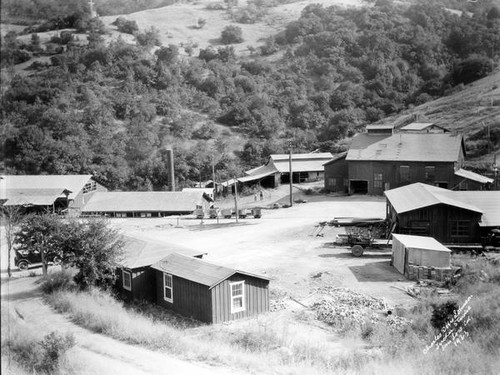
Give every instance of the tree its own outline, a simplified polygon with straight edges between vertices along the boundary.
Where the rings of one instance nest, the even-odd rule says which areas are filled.
[[[53,260],[57,257],[61,258],[61,249],[59,246],[60,233],[63,227],[63,224],[58,216],[50,214],[45,214],[41,215],[30,215],[20,224],[19,229],[15,235],[14,242],[21,250],[30,252],[39,253],[41,258],[43,275],[47,275],[47,269],[49,260]]]
[[[78,271],[74,278],[75,282],[83,289],[92,286],[98,286],[105,287],[110,286],[115,279],[115,272],[122,254],[124,243],[120,234],[116,229],[110,227],[109,223],[104,219],[98,218],[81,222],[76,220],[68,222],[61,234],[63,235],[57,240],[63,255],[63,262],[77,268]]]
[[[242,43],[244,40],[242,36],[242,29],[238,26],[230,25],[225,27],[221,34],[221,42],[224,44]]]
[[[19,225],[23,217],[19,206],[5,206],[2,208],[3,212],[2,219],[5,230],[5,236],[7,244],[8,258],[7,271],[9,278],[12,276],[11,267],[11,256],[14,245],[15,235]]]

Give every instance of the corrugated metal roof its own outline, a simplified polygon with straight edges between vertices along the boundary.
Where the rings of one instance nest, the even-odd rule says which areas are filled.
[[[458,160],[462,147],[462,136],[448,133],[444,133],[430,134],[398,133],[371,143],[369,142],[374,140],[375,136],[366,134],[360,134],[353,139],[353,144],[349,150],[346,160],[374,160],[387,161],[446,162],[454,162]]]
[[[10,189],[0,191],[0,199],[4,199],[8,200],[3,204],[6,206],[35,205],[46,206],[51,205],[59,198],[66,197],[63,193],[64,189]]]
[[[189,257],[176,253],[172,253],[158,262],[152,265],[152,268],[207,286],[211,288],[217,285],[229,277],[236,273],[239,273],[257,278],[269,280],[268,278],[214,264],[197,258]]]
[[[255,176],[259,175],[266,174],[268,175],[273,173],[277,173],[279,171],[272,165],[267,164],[249,170],[245,172],[246,175],[251,176]]]
[[[425,129],[429,127],[434,125],[434,123],[422,123],[414,122],[402,127],[401,130],[411,130],[420,131]]]
[[[451,250],[450,250],[432,237],[418,236],[398,234],[392,234],[393,237],[403,244],[406,248],[410,248],[428,250],[446,252],[451,253]]]
[[[139,268],[149,266],[159,261],[170,254],[174,253],[179,253],[184,255],[193,257],[208,254],[205,252],[199,251],[183,247],[175,244],[146,241],[126,236],[122,236],[125,242],[123,259],[120,263],[121,266],[131,269]]]
[[[483,213],[483,210],[474,205],[461,201],[458,196],[454,195],[456,192],[441,188],[421,183],[416,183],[386,191],[384,193],[394,209],[399,214],[410,211],[439,204],[443,204],[457,207],[475,212]]]
[[[455,199],[477,207],[482,210],[483,214],[479,225],[485,227],[493,227],[500,226],[500,191],[491,191],[483,190],[481,191],[453,191],[453,196]]]
[[[82,209],[82,212],[191,212],[195,210],[197,205],[202,205],[202,193],[198,192],[96,192]]]
[[[78,193],[82,190],[85,185],[92,177],[92,175],[0,175],[0,191],[5,191],[8,193],[9,190],[30,190],[34,191],[41,190],[60,190],[61,192],[65,189],[71,191],[68,197],[70,199],[74,199]],[[32,196],[44,195],[34,192]]]
[[[479,182],[480,183],[493,183],[494,180],[490,178],[481,175],[474,172],[462,169],[458,169],[460,170],[455,171],[455,175],[467,179]]]
[[[323,164],[329,161],[334,157],[331,153],[310,153],[308,154],[292,154],[292,168],[293,172],[324,171]],[[289,173],[289,154],[275,154],[271,156],[270,165],[272,165],[281,173]]]

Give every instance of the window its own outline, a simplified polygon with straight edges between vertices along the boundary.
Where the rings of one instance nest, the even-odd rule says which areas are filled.
[[[85,194],[86,193],[97,190],[97,183],[95,181],[91,181],[87,183],[86,183],[83,189],[83,193]]]
[[[328,182],[329,186],[334,187],[335,187],[335,185],[336,179],[334,178],[328,178]]]
[[[168,302],[173,302],[173,282],[172,275],[165,273],[163,274],[164,284],[164,300]]]
[[[451,221],[451,236],[454,237],[468,237],[470,234],[470,221],[462,220],[459,220],[455,221]]]
[[[410,167],[408,166],[400,166],[399,170],[400,172],[400,180],[401,182],[405,182],[410,181]]]
[[[383,174],[381,173],[374,173],[374,188],[382,188],[383,186]]]
[[[434,181],[435,179],[435,167],[433,166],[425,166],[425,179],[428,180]]]
[[[231,313],[235,313],[246,310],[245,309],[244,286],[244,281],[239,282],[231,283],[230,282],[231,300]]]
[[[131,273],[128,271],[122,270],[122,284],[124,289],[130,291],[131,291],[132,287],[131,286]]]

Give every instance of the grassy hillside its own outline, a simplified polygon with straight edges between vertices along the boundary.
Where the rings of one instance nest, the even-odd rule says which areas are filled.
[[[493,155],[500,153],[500,70],[497,70],[490,75],[467,85],[456,86],[449,95],[412,108],[396,115],[385,118],[382,122],[387,123],[393,122],[399,127],[412,121],[433,122],[452,131],[463,132],[469,149],[469,162],[472,167],[483,169],[489,169],[493,160]],[[489,152],[486,144],[488,127],[491,141]]]

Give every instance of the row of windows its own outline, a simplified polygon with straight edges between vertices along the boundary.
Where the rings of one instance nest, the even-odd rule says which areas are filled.
[[[94,181],[90,181],[84,185],[83,192],[84,194],[89,192],[97,190],[97,183]]]
[[[244,281],[230,283],[231,303],[231,313],[236,313],[245,310],[245,293]],[[173,279],[172,275],[167,273],[163,273],[163,294],[164,300],[168,302],[173,303]],[[122,284],[124,289],[130,291],[132,290],[131,273],[128,271],[122,270]]]

